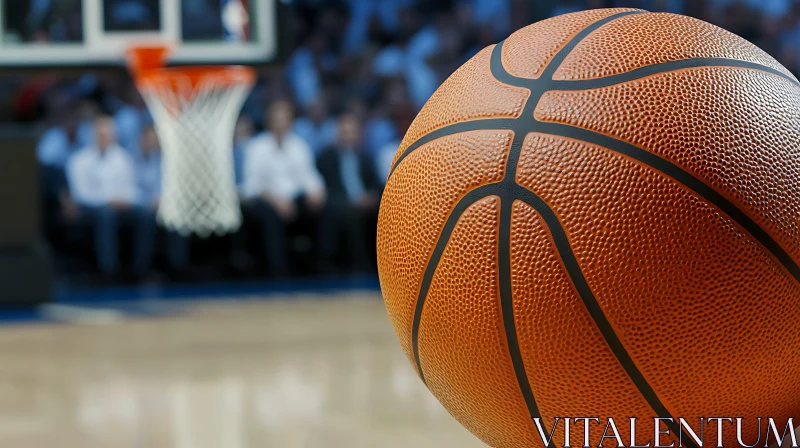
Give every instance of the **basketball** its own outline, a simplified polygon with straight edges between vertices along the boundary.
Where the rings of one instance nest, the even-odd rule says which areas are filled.
[[[685,16],[630,9],[602,9],[562,15],[530,25],[474,55],[439,87],[412,123],[397,152],[380,206],[377,241],[379,278],[386,308],[405,354],[430,391],[461,424],[493,448],[543,447],[537,417],[548,436],[558,418],[599,417],[587,439],[592,447],[602,443],[608,417],[614,417],[626,446],[632,438],[628,417],[637,417],[637,444],[653,439],[656,418],[668,419],[663,445],[681,439],[684,446],[697,446],[679,418],[698,428],[698,419],[722,416],[743,417],[742,441],[750,444],[767,433],[755,419],[772,417],[781,432],[789,418],[800,419],[800,130],[800,85],[787,69],[748,41],[711,24]],[[723,446],[738,446],[735,424],[725,422]],[[708,423],[700,437],[709,447],[717,444],[717,426]],[[573,421],[571,445],[584,445],[584,424]],[[563,425],[552,432],[554,447],[566,444]],[[604,443],[617,446],[609,434]]]

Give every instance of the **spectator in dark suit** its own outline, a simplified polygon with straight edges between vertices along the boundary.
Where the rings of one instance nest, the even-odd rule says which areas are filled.
[[[341,242],[340,237],[344,236],[356,270],[365,271],[370,267],[366,245],[366,236],[372,233],[370,225],[376,219],[381,191],[381,183],[375,171],[374,164],[362,149],[361,134],[361,124],[354,115],[344,114],[338,120],[338,140],[335,145],[323,151],[318,158],[317,166],[324,179],[328,193],[321,244],[321,257],[324,262],[332,262],[331,258]]]

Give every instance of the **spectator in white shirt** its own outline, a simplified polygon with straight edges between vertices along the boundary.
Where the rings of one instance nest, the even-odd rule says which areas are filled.
[[[95,143],[80,150],[71,157],[67,164],[66,173],[71,198],[78,207],[80,216],[92,222],[97,262],[100,269],[106,275],[116,275],[119,270],[118,247],[118,229],[123,225],[132,226],[134,231],[134,257],[132,266],[133,274],[138,276],[146,274],[150,267],[152,259],[155,222],[153,211],[146,207],[140,207],[134,164],[128,153],[117,144],[115,126],[113,119],[102,115],[94,121]]]
[[[285,245],[286,227],[300,220],[312,221],[316,224],[325,201],[325,190],[324,183],[316,168],[312,151],[306,142],[291,131],[294,109],[288,101],[277,101],[270,105],[267,112],[267,132],[253,138],[247,146],[244,179],[242,194],[250,203],[254,213],[261,223],[267,259],[276,274],[283,275],[288,274],[288,263]]]

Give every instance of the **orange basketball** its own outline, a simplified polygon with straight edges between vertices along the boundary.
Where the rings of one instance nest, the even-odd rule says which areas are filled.
[[[548,433],[557,417],[601,417],[590,437],[592,446],[599,444],[607,417],[617,417],[622,440],[629,441],[628,417],[639,417],[640,443],[653,439],[654,417],[688,420],[723,416],[744,417],[744,442],[756,441],[756,417],[773,417],[781,430],[789,417],[800,421],[800,87],[796,78],[770,56],[736,35],[690,17],[625,9],[603,9],[563,15],[522,28],[503,42],[482,50],[447,79],[419,113],[399,147],[381,204],[378,228],[379,273],[387,310],[405,353],[429,389],[458,421],[492,447],[542,447],[533,418],[540,417]],[[572,444],[583,446],[583,424],[572,423]],[[739,446],[733,425],[724,434],[724,446]],[[716,445],[716,426],[705,428],[706,446]],[[564,446],[564,429],[554,431],[554,446]],[[676,424],[666,423],[673,436],[683,430]],[[684,446],[697,446],[684,436]]]

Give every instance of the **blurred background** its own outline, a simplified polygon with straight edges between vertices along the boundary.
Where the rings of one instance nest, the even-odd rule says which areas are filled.
[[[714,23],[755,43],[796,74],[800,69],[800,0],[276,0],[280,18],[265,27],[278,38],[279,56],[255,63],[259,78],[236,124],[233,144],[235,172],[245,225],[234,234],[204,238],[182,236],[159,227],[154,216],[161,192],[161,145],[148,109],[126,70],[92,63],[85,0],[7,0],[2,3],[2,47],[0,51],[0,195],[4,217],[0,224],[0,301],[6,305],[0,335],[0,445],[16,447],[406,447],[481,446],[452,420],[420,383],[395,340],[380,299],[375,260],[375,230],[379,200],[395,152],[412,119],[443,80],[478,51],[507,37],[514,30],[551,16],[590,8],[632,7],[690,15]],[[103,30],[109,33],[157,30],[170,20],[157,0],[104,0]],[[179,0],[180,41],[203,43],[229,40],[219,0]],[[90,158],[85,148],[102,148],[106,159]],[[262,10],[255,9],[250,19],[254,29]],[[260,158],[246,163],[245,154],[255,150]],[[255,41],[265,37],[255,33],[238,38]]]
[[[37,160],[44,174],[39,200],[44,206],[43,227],[60,282],[71,285],[253,278],[374,274],[374,223],[380,192],[396,148],[418,110],[446,77],[483,47],[503,39],[515,29],[549,16],[590,8],[626,6],[691,15],[716,24],[750,40],[796,73],[800,48],[800,3],[789,0],[593,0],[549,1],[497,0],[430,1],[418,0],[294,0],[288,10],[285,62],[260,68],[258,82],[244,108],[235,133],[237,180],[247,203],[243,152],[259,135],[288,133],[310,152],[305,180],[294,186],[296,195],[326,196],[329,204],[286,204],[276,191],[270,204],[279,217],[261,217],[257,206],[245,207],[246,226],[235,236],[155,245],[153,256],[126,271],[124,264],[139,254],[132,254],[135,237],[168,241],[170,236],[151,231],[145,238],[132,233],[119,235],[119,243],[93,238],[88,220],[82,219],[73,184],[82,180],[69,178],[66,168],[72,155],[96,140],[98,116],[111,118],[104,125],[133,162],[136,191],[130,201],[146,206],[157,204],[159,192],[159,145],[148,110],[125,72],[75,71],[3,76],[0,84],[5,100],[0,106],[0,116],[14,136],[35,139]],[[80,1],[43,0],[28,2],[32,7],[23,14],[22,2],[7,2],[7,17],[14,17],[15,33],[21,40],[68,41],[81,39]],[[184,38],[197,40],[220,33],[219,18],[204,0],[183,0]],[[356,193],[349,194],[324,155],[340,146],[356,147],[365,172]],[[107,9],[114,27],[148,26],[148,1],[120,1],[116,9]]]

